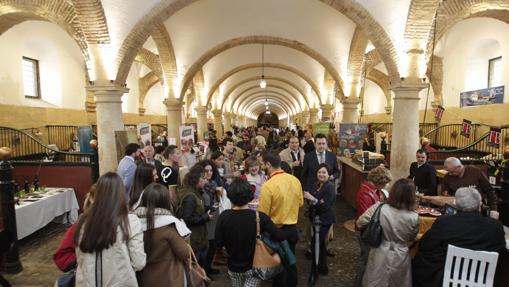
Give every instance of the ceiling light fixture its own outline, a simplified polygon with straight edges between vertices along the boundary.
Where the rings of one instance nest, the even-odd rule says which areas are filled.
[[[259,83],[260,88],[265,89],[267,85],[267,82],[264,77],[264,44],[262,44],[262,72],[261,79]]]

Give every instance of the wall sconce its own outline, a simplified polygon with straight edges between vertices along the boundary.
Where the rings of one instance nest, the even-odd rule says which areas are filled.
[[[403,81],[405,80],[405,77],[401,77],[400,80]]]

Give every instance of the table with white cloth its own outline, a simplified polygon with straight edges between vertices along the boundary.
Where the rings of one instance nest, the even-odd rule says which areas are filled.
[[[58,220],[58,222],[63,224],[76,222],[78,218],[79,205],[73,188],[46,188],[46,193],[36,193],[36,198],[28,197],[24,199],[20,200],[20,204],[15,206],[17,233],[18,239],[21,239],[29,235],[42,228],[54,220]]]

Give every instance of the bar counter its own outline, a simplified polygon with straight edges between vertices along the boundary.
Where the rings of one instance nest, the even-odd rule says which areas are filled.
[[[341,164],[342,171],[341,188],[341,192],[346,202],[354,208],[356,208],[356,199],[357,193],[361,185],[366,179],[368,171],[363,171],[362,166],[354,162],[350,158],[344,157],[339,157]]]

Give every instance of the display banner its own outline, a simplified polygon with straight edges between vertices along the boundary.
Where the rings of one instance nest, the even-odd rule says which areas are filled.
[[[460,93],[460,107],[464,107],[484,105],[495,104],[502,104],[503,102],[505,86],[502,86],[495,87],[465,92]]]
[[[472,125],[471,121],[464,119],[463,118],[461,133],[461,135],[467,138],[469,138],[471,134],[472,126]]]
[[[490,128],[490,130],[488,136],[488,145],[494,147],[499,148],[500,146],[501,129],[499,128]]]
[[[90,140],[94,139],[93,138],[93,134],[92,127],[90,126],[79,126],[78,129],[79,152],[84,153],[93,153],[93,149],[90,145]]]
[[[368,134],[368,124],[340,124],[339,127],[338,142],[339,140],[339,156],[345,156],[345,150],[349,150],[349,154],[354,154],[356,150],[361,150],[364,139]]]
[[[443,116],[444,110],[445,112],[445,108],[441,106],[438,106],[435,112],[435,120],[438,122],[440,122]]]
[[[329,133],[329,129],[330,123],[316,123],[314,124],[313,125],[313,134],[316,135],[321,133],[327,136]]]
[[[188,146],[192,148],[192,147],[194,144],[194,130],[193,126],[187,126],[183,125],[179,127],[180,141],[180,147]]]
[[[147,123],[139,123],[137,126],[137,133],[141,143],[144,146],[152,145],[151,132],[151,125]]]

